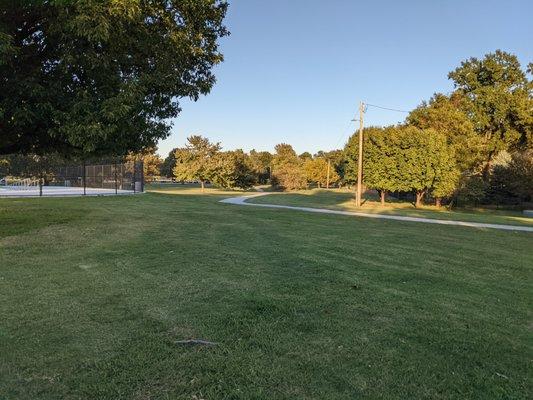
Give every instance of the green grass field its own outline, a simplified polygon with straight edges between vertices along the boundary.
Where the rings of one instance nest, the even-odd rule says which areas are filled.
[[[268,196],[255,198],[248,202],[262,204],[268,203],[272,204],[322,208],[349,211],[360,211],[368,213],[372,213],[452,220],[501,224],[533,226],[533,218],[524,216],[522,212],[509,210],[467,209],[457,209],[449,210],[444,207],[437,208],[428,204],[416,209],[411,203],[395,201],[390,198],[384,207],[378,202],[375,196],[368,194],[361,208],[355,207],[354,192],[346,189],[315,189],[292,192],[272,192]]]
[[[53,199],[0,199],[0,399],[465,399],[527,399],[532,397],[531,362],[533,355],[532,315],[533,297],[533,234],[327,215],[220,204],[218,200],[236,194],[209,190],[203,196],[194,188],[171,188],[137,196]],[[219,343],[214,348],[176,345],[176,340],[199,338]]]

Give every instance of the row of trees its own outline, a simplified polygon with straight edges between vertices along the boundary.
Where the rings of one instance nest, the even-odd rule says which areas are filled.
[[[453,148],[447,144],[445,135],[432,129],[423,130],[412,126],[393,126],[386,128],[370,128],[365,130],[363,174],[365,186],[376,190],[380,193],[383,204],[388,192],[414,192],[417,206],[421,204],[423,197],[430,192],[440,205],[440,198],[452,195],[459,178],[459,171],[456,165]],[[349,141],[345,150],[345,181],[353,183],[357,180],[358,156],[358,138],[355,134]]]
[[[455,85],[454,91],[447,95],[438,93],[411,112],[403,124],[387,127],[370,127],[365,129],[363,174],[365,187],[378,191],[384,203],[388,193],[413,194],[417,206],[425,199],[432,198],[438,206],[443,201],[467,204],[492,203],[517,203],[533,201],[533,115],[532,82],[526,75],[532,71],[531,63],[524,72],[515,56],[501,51],[497,51],[480,59],[470,58],[449,74]],[[248,155],[241,150],[222,151],[220,145],[200,136],[191,136],[184,148],[174,149],[162,163],[160,173],[184,181],[198,180],[203,186],[208,181],[226,188],[247,188],[254,184],[270,183],[285,190],[302,189],[311,185],[320,187],[355,183],[357,177],[358,157],[358,135],[351,137],[343,150],[320,152],[313,156],[308,152],[298,155],[290,145],[284,143],[276,145],[274,154],[252,150]],[[151,163],[145,162],[145,168],[150,168]]]
[[[400,192],[414,191],[418,205],[425,195],[431,195],[439,205],[442,198],[468,203],[517,203],[533,201],[532,153],[533,143],[533,82],[526,76],[532,72],[532,63],[524,72],[516,56],[500,51],[486,55],[483,59],[470,58],[449,74],[449,78],[454,81],[455,90],[448,95],[437,93],[428,102],[424,102],[409,114],[404,124],[394,127],[365,129],[363,174],[365,185],[381,192],[383,202],[386,193],[390,191]],[[355,134],[345,147],[346,163],[345,180],[349,182],[357,178],[357,138]]]
[[[173,175],[177,180],[184,181],[188,181],[195,180],[199,181],[203,190],[206,182],[209,181],[221,187],[228,188],[249,188],[256,182],[251,169],[249,165],[246,161],[246,155],[242,150],[228,151],[223,152],[219,143],[212,143],[206,138],[199,136],[190,136],[186,147],[176,149],[173,154],[174,164],[172,169]]]
[[[280,144],[275,147],[275,155],[265,151],[252,150],[248,154],[241,150],[227,151],[222,151],[219,143],[212,143],[205,137],[195,135],[188,138],[186,147],[173,149],[162,163],[160,171],[161,175],[174,178],[179,181],[198,181],[203,189],[207,181],[223,188],[239,188],[246,189],[254,185],[270,183],[282,189],[290,190],[304,188],[311,184],[319,187],[328,186],[340,180],[339,176],[325,153],[321,152],[314,157],[308,153],[298,156],[290,144]]]
[[[275,146],[275,153],[272,158],[272,175],[271,182],[273,185],[285,190],[302,189],[311,185],[319,187],[328,187],[339,182],[340,177],[334,167],[334,154],[319,152],[314,156],[307,152],[303,153],[298,156],[290,144],[281,143]]]

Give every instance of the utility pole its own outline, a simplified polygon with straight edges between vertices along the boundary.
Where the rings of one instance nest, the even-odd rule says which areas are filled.
[[[359,120],[360,124],[359,131],[359,144],[358,167],[357,184],[356,201],[356,208],[361,206],[362,183],[363,155],[363,139],[364,117],[364,104],[361,100],[359,108]]]
[[[330,166],[331,162],[329,158],[328,160],[327,169],[327,175],[326,188],[329,189],[330,179]]]

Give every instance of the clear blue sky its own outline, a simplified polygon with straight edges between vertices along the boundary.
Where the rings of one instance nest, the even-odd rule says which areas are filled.
[[[211,93],[195,102],[182,101],[183,111],[174,122],[173,134],[159,145],[159,154],[166,155],[172,148],[184,145],[187,135],[200,134],[222,143],[224,149],[255,149],[272,151],[275,144],[282,142],[291,143],[297,152],[327,150],[342,147],[355,125],[349,121],[354,118],[360,100],[379,105],[406,110],[412,109],[435,92],[449,92],[453,88],[446,74],[470,56],[482,57],[485,53],[500,49],[516,54],[524,66],[533,59],[533,1],[453,0],[396,1],[314,0],[231,0],[226,22],[231,35],[220,42],[226,61],[216,68],[217,83]],[[382,125],[400,122],[405,118],[405,114],[369,108],[366,117],[366,124]]]

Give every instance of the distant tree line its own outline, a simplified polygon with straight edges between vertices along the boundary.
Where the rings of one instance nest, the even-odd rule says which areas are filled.
[[[219,38],[228,34],[223,24],[227,5],[224,1],[199,0],[195,2],[174,3],[169,9],[165,5],[115,8],[106,2],[104,13],[83,3],[49,2],[34,5],[24,2],[8,2],[8,6],[0,6],[0,114],[0,174],[42,174],[60,163],[87,161],[95,157],[126,157],[127,163],[144,160],[144,174],[148,181],[164,176],[179,181],[198,181],[203,188],[207,182],[225,188],[249,188],[254,185],[270,184],[281,190],[352,185],[356,182],[358,163],[358,135],[354,134],[342,149],[298,154],[289,143],[277,144],[273,153],[253,150],[247,153],[241,150],[223,151],[221,145],[198,135],[189,137],[184,147],[173,149],[163,161],[156,153],[156,142],[169,134],[170,125],[166,121],[179,114],[179,103],[175,100],[186,96],[194,99],[208,93],[215,81],[211,68],[223,60],[217,45]],[[467,59],[447,76],[454,82],[454,90],[448,94],[437,93],[410,112],[403,124],[385,127],[364,128],[363,181],[365,189],[376,190],[384,204],[390,195],[412,199],[417,206],[425,202],[453,205],[506,204],[512,205],[533,203],[533,63],[523,69],[515,55],[498,50],[483,57]],[[153,15],[189,15],[185,18],[153,19]],[[104,17],[102,27],[82,22]],[[190,62],[180,63],[180,57],[190,58]],[[153,66],[146,61],[150,59],[159,60]]]
[[[369,127],[364,129],[363,166],[364,188],[376,190],[384,204],[389,193],[399,197],[412,197],[417,207],[425,201],[433,201],[436,205],[521,204],[533,202],[533,83],[528,77],[532,71],[532,63],[524,72],[516,56],[497,50],[481,59],[469,58],[448,75],[456,87],[449,95],[437,93],[428,101],[411,111],[403,124],[385,127]],[[357,178],[358,158],[358,135],[354,134],[343,149],[326,152],[321,151],[314,155],[307,152],[298,155],[290,144],[283,143],[276,145],[274,154],[252,150],[248,155],[242,151],[222,152],[219,144],[211,144],[207,139],[197,136],[190,137],[185,148],[173,150],[163,162],[163,174],[182,180],[208,181],[229,188],[235,187],[246,188],[252,185],[269,183],[280,189],[289,190],[354,184]]]
[[[275,153],[251,150],[248,154],[241,150],[222,151],[219,143],[212,143],[205,137],[195,135],[188,137],[186,147],[173,149],[161,165],[161,175],[181,181],[197,181],[203,189],[208,181],[217,186],[230,189],[237,188],[246,189],[255,185],[270,184],[280,189],[287,190],[301,189],[306,188],[310,185],[315,185],[319,187],[332,185],[340,181],[340,177],[335,169],[341,152],[334,152],[335,158],[330,159],[328,153],[321,152],[313,157],[309,152],[298,156],[291,145],[282,143],[275,146]]]

